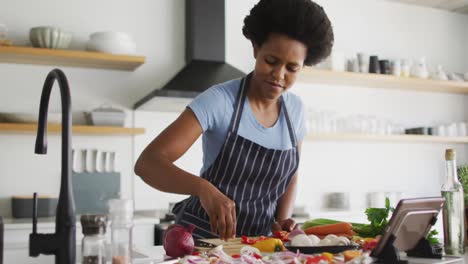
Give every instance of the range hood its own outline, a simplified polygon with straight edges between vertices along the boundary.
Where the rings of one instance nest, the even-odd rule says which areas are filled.
[[[225,39],[225,0],[186,0],[185,12],[186,26],[186,66],[180,71],[165,85],[161,88],[155,90],[140,100],[134,105],[134,109],[143,110],[168,111],[178,111],[183,110],[192,99],[205,90],[215,84],[229,80],[245,76],[243,72],[225,62],[226,48]]]

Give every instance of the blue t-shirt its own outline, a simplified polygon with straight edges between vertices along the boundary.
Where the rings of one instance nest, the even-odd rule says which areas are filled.
[[[193,111],[199,122],[203,130],[202,142],[203,154],[203,166],[200,173],[204,172],[213,164],[221,149],[226,138],[234,108],[234,106],[240,86],[241,79],[237,79],[212,86],[194,99],[188,106]],[[238,131],[239,135],[264,147],[272,149],[284,150],[292,148],[291,140],[289,134],[284,112],[284,103],[281,109],[279,118],[273,126],[268,128],[261,125],[256,119],[247,98],[245,103]],[[300,98],[296,95],[288,91],[283,94],[283,101],[286,105],[291,122],[296,134],[298,142],[301,142],[306,133],[305,116],[305,108]]]

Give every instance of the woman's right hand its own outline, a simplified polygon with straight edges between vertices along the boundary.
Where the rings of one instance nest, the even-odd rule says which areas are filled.
[[[213,185],[209,182],[203,179],[203,182],[200,187],[199,198],[202,206],[208,214],[211,226],[211,231],[218,234],[220,238],[226,240],[235,237],[236,233],[236,222],[237,218],[236,213],[236,207],[235,202],[226,196]]]

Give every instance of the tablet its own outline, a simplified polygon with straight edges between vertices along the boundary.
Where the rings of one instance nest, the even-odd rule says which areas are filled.
[[[400,200],[378,244],[371,254],[373,256],[379,256],[387,243],[392,243],[394,247],[400,251],[407,251],[415,248],[421,239],[426,237],[435,223],[438,215],[443,206],[445,199],[441,197],[429,197],[425,198],[404,199]]]

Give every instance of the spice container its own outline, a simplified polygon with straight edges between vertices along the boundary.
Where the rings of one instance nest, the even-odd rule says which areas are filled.
[[[115,199],[109,200],[109,212],[111,219],[111,242],[112,264],[127,264],[131,263],[132,234],[133,222],[133,200]]]
[[[106,240],[105,236],[107,221],[107,215],[82,215],[80,219],[82,226],[82,231],[84,235],[82,242],[82,264],[106,264]]]

